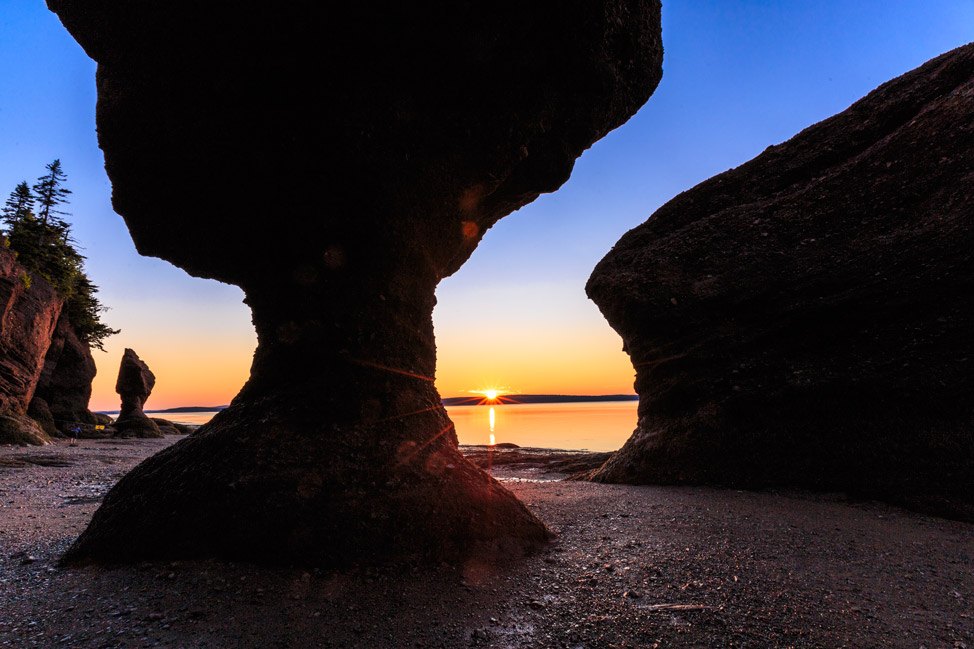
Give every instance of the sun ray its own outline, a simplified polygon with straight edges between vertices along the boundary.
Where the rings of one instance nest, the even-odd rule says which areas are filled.
[[[481,395],[481,400],[479,405],[505,403],[505,396],[511,393],[508,388],[500,387],[488,387],[481,389],[468,391],[471,393]]]

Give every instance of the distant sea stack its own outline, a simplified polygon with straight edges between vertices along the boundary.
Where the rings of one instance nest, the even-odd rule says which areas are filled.
[[[126,348],[123,353],[116,385],[116,392],[121,396],[121,406],[119,414],[113,425],[115,429],[115,436],[122,437],[157,438],[164,436],[157,423],[145,415],[143,408],[155,385],[155,377],[145,362],[141,360],[134,350]]]
[[[62,310],[63,302],[53,287],[42,279],[32,277],[16,260],[16,256],[9,248],[0,247],[0,362],[0,443],[38,445],[51,443],[50,436],[26,413],[40,378],[46,356]]]
[[[278,563],[328,566],[395,561],[487,561],[536,548],[550,537],[546,527],[503,486],[464,459],[434,384],[435,350],[432,317],[437,282],[459,269],[494,222],[568,180],[576,158],[594,142],[627,120],[651,95],[661,77],[660,4],[655,0],[544,0],[520,3],[351,3],[338,14],[325,3],[294,2],[240,6],[224,3],[49,0],[49,5],[98,65],[98,135],[113,186],[113,200],[141,253],[169,260],[189,273],[242,286],[259,338],[249,381],[230,406],[193,435],[140,465],[114,487],[67,558],[115,561],[168,557],[219,556]]]
[[[745,164],[698,185],[662,207],[646,223],[627,233],[595,269],[586,290],[623,339],[637,372],[636,389],[640,396],[638,427],[631,439],[594,476],[603,482],[755,486],[785,484],[853,491],[948,515],[974,519],[974,146],[974,44],[944,55],[884,85],[843,112],[804,131]]]

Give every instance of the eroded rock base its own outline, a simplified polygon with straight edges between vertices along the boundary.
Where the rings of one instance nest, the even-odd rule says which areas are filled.
[[[387,436],[329,425],[318,412],[293,413],[294,396],[253,405],[235,404],[194,434],[139,465],[113,488],[85,531],[65,556],[65,561],[129,562],[150,559],[221,557],[269,563],[327,567],[355,563],[491,560],[523,554],[539,547],[549,539],[549,531],[512,494],[461,456],[455,445],[452,425],[441,408],[394,421],[360,425],[388,428]],[[357,446],[360,439],[379,439],[379,448]]]

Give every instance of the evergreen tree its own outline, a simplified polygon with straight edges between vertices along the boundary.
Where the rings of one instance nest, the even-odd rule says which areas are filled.
[[[68,197],[72,192],[62,185],[66,180],[66,173],[62,170],[60,159],[55,159],[52,163],[46,164],[47,174],[39,178],[32,188],[35,195],[38,208],[38,216],[43,224],[62,222],[58,215],[66,215],[66,213],[55,209],[60,205],[68,203]]]
[[[98,287],[91,282],[84,270],[84,257],[77,249],[70,235],[70,225],[59,216],[65,213],[54,208],[65,203],[70,192],[64,185],[66,176],[58,159],[46,166],[48,173],[40,178],[31,191],[26,182],[19,183],[4,204],[2,213],[8,245],[17,255],[18,262],[30,272],[46,279],[58,292],[64,300],[64,311],[80,339],[101,350],[106,338],[119,332],[102,323],[101,315],[106,309],[97,298]],[[39,213],[35,215],[34,206],[39,206]]]
[[[108,309],[102,305],[96,296],[98,289],[82,270],[78,277],[73,297],[67,300],[64,307],[79,339],[104,352],[104,340],[110,336],[119,333],[119,330],[110,328],[102,322],[101,314]]]
[[[5,202],[4,206],[0,212],[0,216],[9,228],[15,223],[23,220],[26,218],[33,218],[33,210],[35,203],[35,199],[26,181],[21,181],[11,193]]]

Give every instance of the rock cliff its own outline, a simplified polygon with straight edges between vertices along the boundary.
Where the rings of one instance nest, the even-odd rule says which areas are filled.
[[[435,348],[431,316],[438,280],[456,271],[495,221],[565,182],[581,152],[634,113],[654,90],[661,76],[660,6],[656,0],[548,0],[526,3],[360,3],[337,11],[323,3],[297,2],[270,4],[49,0],[49,4],[98,65],[98,131],[117,207],[142,254],[163,257],[193,274],[236,284],[244,289],[259,339],[249,381],[232,404],[204,428],[138,467],[115,487],[69,555],[69,559],[132,560],[155,557],[218,556],[321,565],[408,559],[482,561],[534,548],[549,537],[546,528],[504,488],[463,458],[434,384]]]
[[[92,382],[97,372],[90,346],[79,339],[67,316],[63,312],[57,323],[28,412],[51,436],[62,436],[66,433],[75,435],[78,428],[88,429],[97,422],[88,408],[92,390]]]
[[[31,277],[16,261],[16,256],[7,248],[0,247],[0,339],[0,443],[31,444],[37,445],[50,443],[50,437],[34,420],[27,416],[27,409],[36,388],[63,304],[55,290],[41,278]]]
[[[746,486],[782,484],[849,490],[951,515],[974,518],[974,235],[974,47],[954,50],[881,87],[843,112],[766,151],[753,160],[682,193],[625,236],[595,269],[586,290],[623,339],[637,372],[636,389],[640,396],[638,427],[626,445],[594,475],[598,481],[636,483],[711,483]]]

